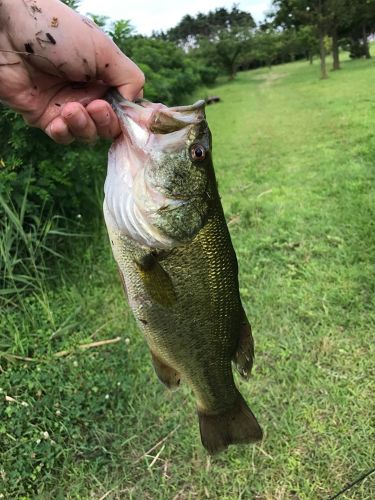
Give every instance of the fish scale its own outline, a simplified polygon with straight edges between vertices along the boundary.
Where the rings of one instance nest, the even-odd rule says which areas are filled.
[[[127,240],[120,234],[112,234],[113,247],[123,250],[117,259],[125,284],[134,314],[152,350],[159,354],[166,362],[180,372],[183,379],[193,386],[197,393],[206,394],[205,387],[209,385],[205,377],[201,377],[202,366],[209,364],[219,369],[230,364],[237,343],[230,334],[231,330],[239,329],[238,312],[240,305],[236,275],[233,271],[236,265],[225,238],[216,236],[221,234],[219,216],[210,219],[191,243],[175,250],[162,263],[172,282],[177,296],[177,302],[171,307],[165,307],[153,301],[144,285],[140,271],[134,260],[134,242]],[[207,408],[212,410],[219,406],[231,404],[230,398],[216,393],[211,404],[203,403]],[[227,390],[234,388],[233,377],[223,378]],[[226,279],[221,279],[223,273],[227,274]],[[187,366],[185,361],[188,356],[190,361]],[[211,370],[208,378],[215,376]],[[212,339],[209,344],[207,338]]]

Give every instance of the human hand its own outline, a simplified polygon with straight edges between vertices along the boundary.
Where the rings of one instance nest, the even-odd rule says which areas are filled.
[[[28,124],[42,129],[55,141],[62,144],[68,144],[76,139],[88,142],[93,141],[98,136],[106,138],[115,138],[120,132],[120,127],[117,117],[109,104],[101,99],[110,87],[116,87],[125,98],[132,100],[141,95],[144,82],[144,76],[140,69],[120,51],[113,41],[92,22],[72,10],[58,0],[3,0],[0,4],[0,99],[23,116]]]

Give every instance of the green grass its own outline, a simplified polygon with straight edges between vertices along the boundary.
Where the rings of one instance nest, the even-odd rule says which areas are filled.
[[[20,307],[3,308],[0,319],[0,388],[0,488],[5,498],[95,498],[170,499],[210,498],[217,499],[326,499],[374,465],[375,448],[374,417],[374,335],[375,151],[375,101],[373,97],[375,61],[345,61],[341,72],[332,73],[327,81],[317,80],[317,67],[302,62],[239,74],[235,82],[223,84],[209,91],[222,97],[222,102],[206,109],[214,140],[214,157],[221,195],[239,261],[242,296],[253,327],[256,344],[256,360],[252,380],[238,383],[266,432],[262,445],[234,448],[210,460],[201,446],[192,395],[186,387],[169,394],[155,378],[145,344],[124,301],[105,234],[75,243],[72,261],[55,263],[58,286],[48,286],[46,292],[30,294]],[[340,498],[369,500],[375,497],[374,475]],[[77,345],[118,337],[123,337],[117,344],[80,351]],[[53,354],[64,349],[72,353],[58,359]],[[4,354],[31,357],[34,361],[14,359]],[[6,401],[6,394],[18,402]]]

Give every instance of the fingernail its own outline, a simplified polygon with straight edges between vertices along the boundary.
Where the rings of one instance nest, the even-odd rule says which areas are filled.
[[[65,114],[64,112],[63,117],[69,122],[73,122],[72,125],[74,124],[75,127],[84,128],[87,124],[87,120],[86,116],[82,113],[83,112],[79,110],[77,111],[72,112]]]
[[[109,113],[107,113],[104,115],[98,113],[98,116],[96,117],[95,118],[96,123],[100,126],[105,126],[109,124],[110,122],[110,117]]]
[[[80,128],[82,128],[86,127],[87,123],[87,119],[85,115],[81,113],[80,113],[75,116],[77,117],[73,117],[75,121],[75,125]]]

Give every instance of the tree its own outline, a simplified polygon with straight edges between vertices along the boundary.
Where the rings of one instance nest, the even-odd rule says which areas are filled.
[[[113,23],[109,31],[109,35],[111,36],[113,40],[118,46],[122,46],[126,45],[127,40],[134,35],[135,35],[135,31],[129,20],[120,20]]]
[[[266,29],[258,30],[255,35],[254,40],[254,46],[253,51],[256,58],[258,60],[270,68],[280,54],[282,45],[282,33],[275,30],[270,27]]]
[[[107,31],[108,26],[110,19],[108,16],[103,15],[99,15],[92,13],[87,13],[86,15],[93,20],[96,25],[100,27],[103,31]]]
[[[230,30],[222,29],[218,31],[214,40],[210,41],[214,50],[212,54],[212,62],[215,62],[224,72],[230,80],[233,80],[236,74],[238,66],[243,55],[250,50],[251,44],[253,37],[251,32],[238,27],[235,27]]]
[[[71,8],[77,10],[78,6],[79,8],[80,0],[62,0],[62,2],[69,6]]]
[[[253,38],[253,32],[256,25],[250,13],[240,10],[234,5],[230,11],[224,8],[219,8],[206,14],[200,13],[195,16],[186,15],[177,26],[171,29],[166,33],[169,40],[176,42],[187,51],[195,49],[200,49],[201,58],[204,53],[206,62],[209,66],[214,64],[225,72],[231,80],[234,78],[238,67],[241,62],[241,58],[248,50]]]
[[[345,39],[349,39],[351,57],[370,57],[368,36],[375,31],[375,0],[358,0],[354,1],[348,0],[273,0],[274,9],[273,20],[275,26],[280,26],[284,29],[294,29],[298,32],[307,26],[314,30],[316,38],[319,42],[319,48],[321,63],[321,75],[323,79],[327,77],[325,58],[327,50],[327,37],[331,38],[333,61],[333,70],[340,70],[339,50]]]
[[[314,28],[310,25],[306,25],[301,27],[295,35],[295,45],[298,51],[303,52],[307,60],[312,64],[315,55],[319,54],[319,45],[316,36]]]
[[[275,24],[287,28],[294,28],[298,30],[303,26],[311,26],[315,30],[316,36],[319,42],[319,50],[321,65],[321,78],[325,79],[328,77],[326,65],[326,37],[328,36],[332,15],[330,0],[273,0],[273,6],[277,9],[274,16],[274,20]]]
[[[129,21],[120,20],[113,24],[109,33],[113,38],[118,47],[140,67],[146,76],[145,97],[151,100],[171,105],[177,105],[201,83],[200,65],[191,60],[181,47],[159,36],[155,37],[145,37],[134,33]]]
[[[350,22],[347,27],[346,34],[350,42],[350,47],[351,57],[364,57],[369,58],[371,57],[369,44],[368,42],[368,38],[370,34],[375,32],[375,0],[355,0],[357,1],[352,3],[350,13]]]
[[[183,45],[191,46],[199,44],[199,40],[203,37],[210,40],[214,39],[219,32],[224,30],[230,32],[242,27],[244,29],[251,29],[255,28],[256,24],[250,13],[239,10],[235,4],[230,11],[224,8],[219,8],[213,11],[209,11],[207,14],[199,13],[194,17],[186,14],[179,23],[175,27],[168,30],[167,37],[171,40]]]

